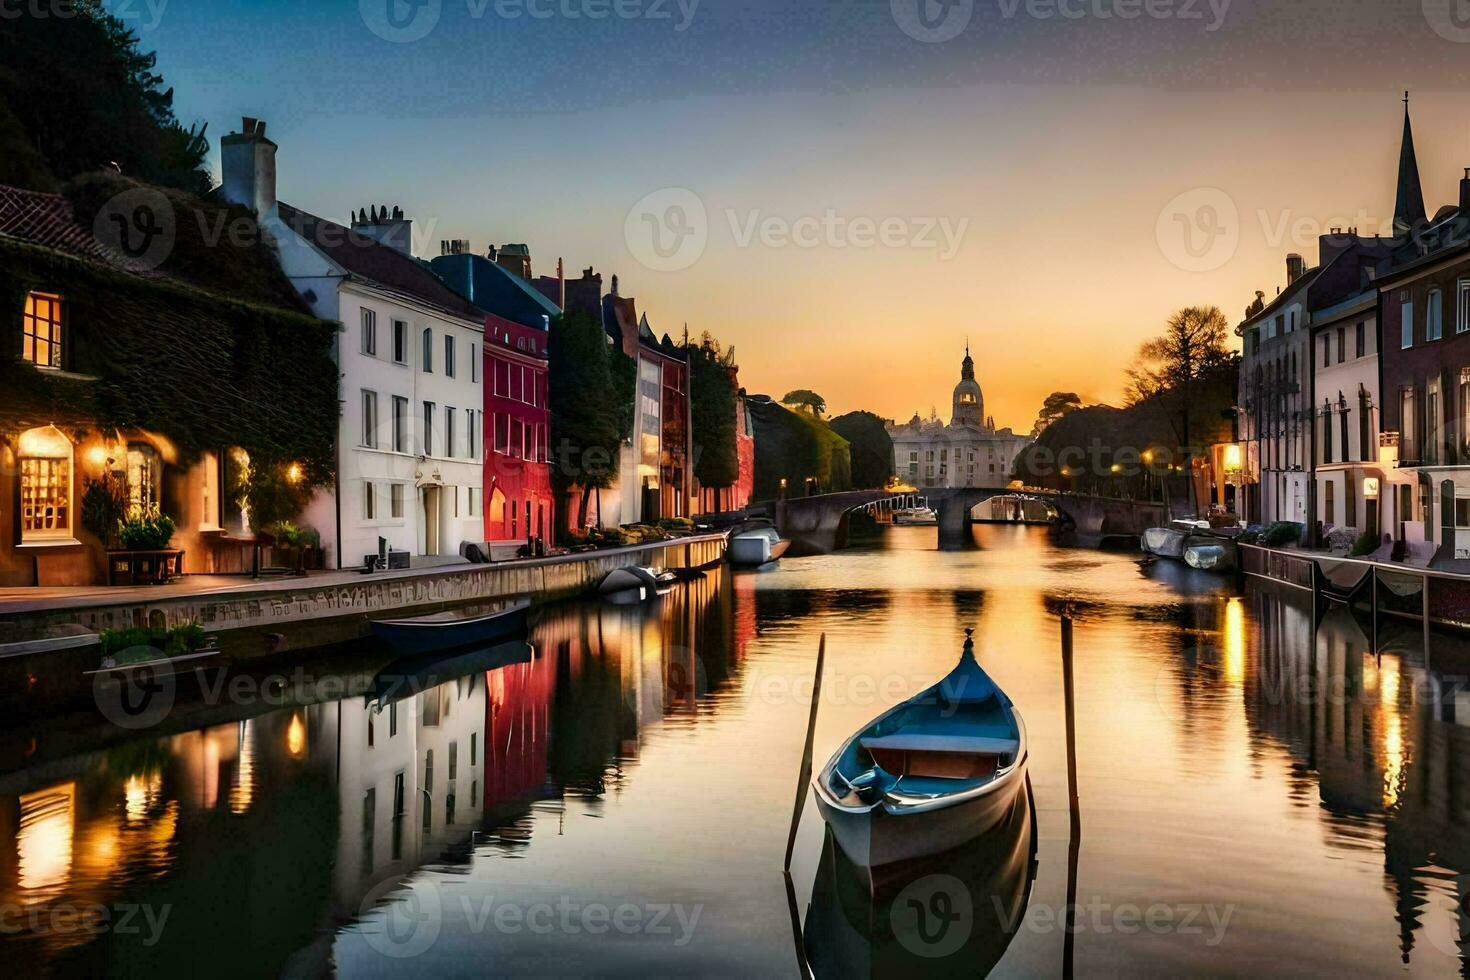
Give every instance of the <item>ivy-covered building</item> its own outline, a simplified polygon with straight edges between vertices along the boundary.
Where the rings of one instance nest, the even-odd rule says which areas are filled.
[[[121,552],[138,548],[137,524],[152,525],[155,550],[184,551],[184,572],[238,571],[258,523],[290,518],[298,501],[332,478],[338,406],[336,372],[329,354],[337,326],[311,317],[261,245],[249,214],[180,193],[135,184],[113,173],[79,178],[60,196],[0,186],[0,453],[0,587],[105,583]]]

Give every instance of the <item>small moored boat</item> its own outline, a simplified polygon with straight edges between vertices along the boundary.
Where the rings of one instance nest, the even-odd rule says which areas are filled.
[[[937,513],[932,509],[926,506],[915,507],[901,509],[893,513],[892,523],[896,525],[936,525],[938,521]]]
[[[374,635],[385,642],[400,654],[416,654],[487,645],[497,640],[525,635],[529,602],[521,601],[490,612],[467,612],[463,610],[453,610],[405,619],[374,621],[371,626]]]
[[[781,538],[779,532],[773,527],[762,527],[742,532],[732,536],[729,545],[729,557],[732,564],[751,567],[756,567],[778,561],[785,553],[790,545],[789,541]]]
[[[599,586],[599,592],[606,597],[627,598],[637,594],[638,602],[668,593],[676,582],[676,577],[669,571],[637,566],[630,566],[613,570],[604,578]]]
[[[1009,699],[977,663],[969,630],[960,663],[941,681],[885,713],[847,740],[814,779],[818,807],[844,853],[857,865],[870,869],[944,852],[988,831],[1008,814],[1024,783],[1028,757],[1025,725]]]

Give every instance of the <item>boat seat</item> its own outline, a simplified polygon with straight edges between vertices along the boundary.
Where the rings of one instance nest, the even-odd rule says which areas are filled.
[[[1019,748],[1019,740],[1015,738],[961,735],[923,732],[906,732],[901,731],[891,735],[861,738],[859,744],[870,752],[875,750],[977,754],[1002,756],[1015,754]]]

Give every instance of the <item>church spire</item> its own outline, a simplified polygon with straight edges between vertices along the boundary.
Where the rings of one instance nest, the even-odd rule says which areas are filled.
[[[1426,214],[1413,140],[1408,106],[1409,94],[1406,90],[1404,97],[1404,117],[1394,216],[1394,229],[1396,234],[1401,234],[1426,220]]]

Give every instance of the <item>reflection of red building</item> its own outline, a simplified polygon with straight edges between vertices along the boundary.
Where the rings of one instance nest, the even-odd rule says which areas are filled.
[[[522,543],[551,537],[554,524],[554,504],[550,482],[547,393],[547,330],[528,327],[493,315],[486,316],[484,351],[484,391],[486,431],[484,524],[486,539],[493,543]]]
[[[539,652],[532,661],[486,672],[487,700],[484,808],[489,814],[496,805],[519,801],[538,795],[546,781],[549,738],[550,706],[556,683],[555,658]]]

